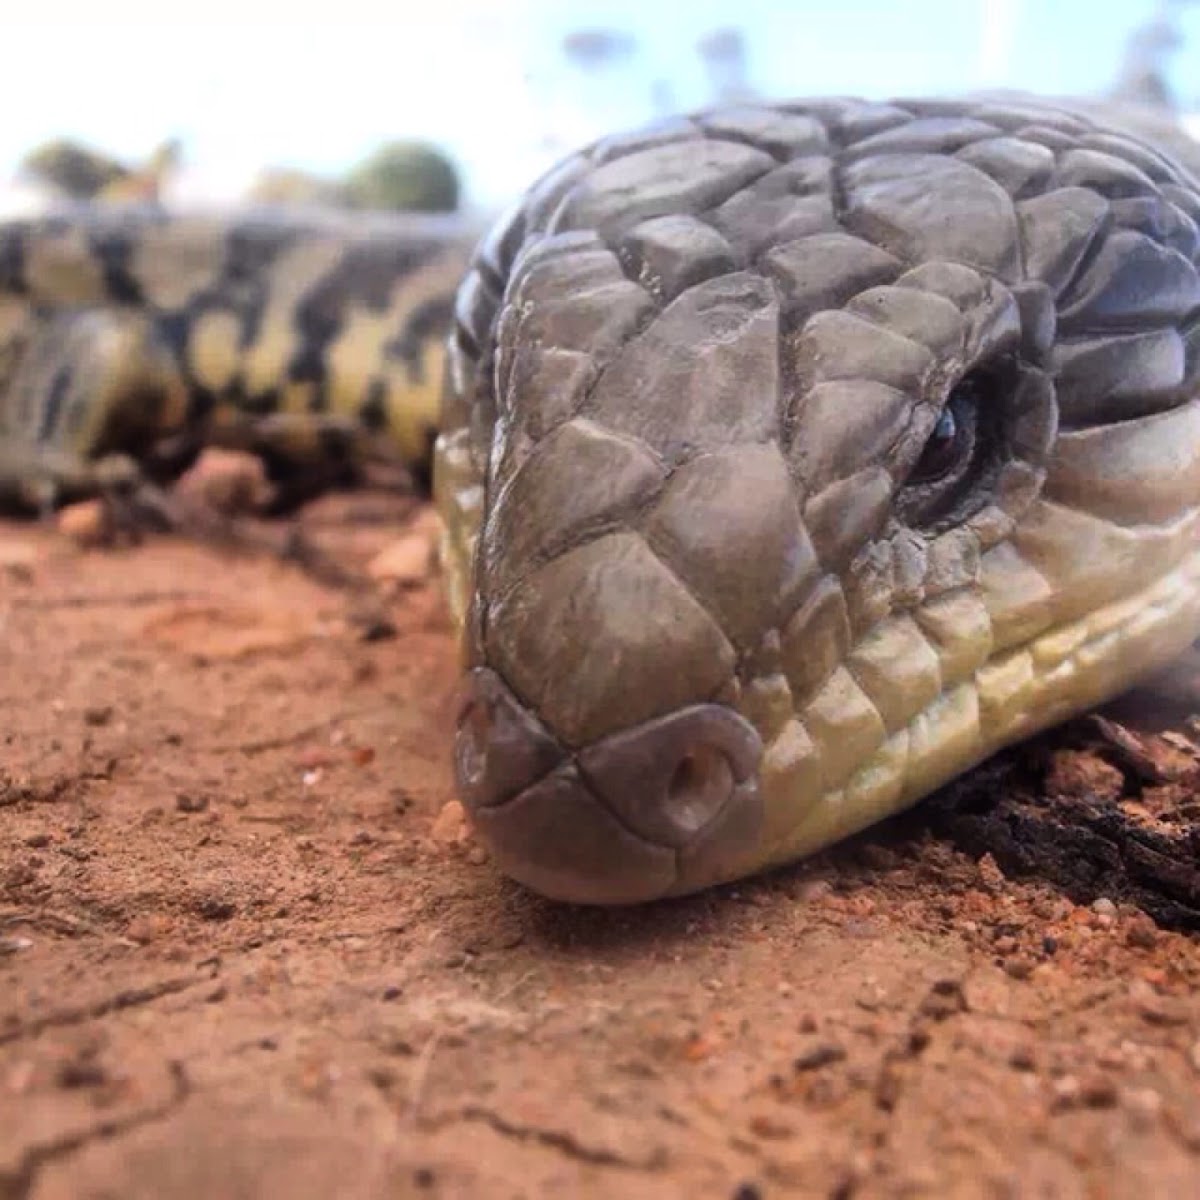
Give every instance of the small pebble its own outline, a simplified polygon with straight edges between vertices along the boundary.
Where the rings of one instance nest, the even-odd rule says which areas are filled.
[[[431,575],[433,563],[433,547],[430,539],[426,534],[418,532],[409,534],[388,545],[373,558],[367,567],[367,575],[378,581],[388,581],[407,586],[414,586],[422,582]]]
[[[1035,1066],[1035,1057],[1032,1047],[1028,1045],[1018,1045],[1011,1050],[1009,1057],[1009,1064],[1017,1070],[1026,1071],[1032,1071]]]
[[[1036,965],[1031,959],[1020,956],[1005,959],[1004,966],[1005,972],[1012,978],[1019,980],[1026,980],[1031,976]]]
[[[1143,1118],[1150,1119],[1156,1118],[1161,1112],[1163,1107],[1163,1101],[1161,1095],[1152,1088],[1134,1088],[1126,1091],[1124,1095],[1125,1103],[1130,1110]]]
[[[37,554],[35,547],[31,544],[7,541],[0,546],[0,569],[7,577],[15,582],[24,583],[32,582]]]
[[[83,547],[92,547],[106,543],[111,537],[109,514],[100,500],[89,500],[66,506],[59,511],[56,522],[59,532]]]
[[[752,1182],[743,1182],[736,1187],[732,1195],[731,1200],[763,1200],[763,1194],[758,1185]]]
[[[827,879],[808,880],[799,886],[797,893],[797,898],[804,903],[817,903],[829,897],[833,891],[832,885]]]
[[[1115,918],[1117,914],[1117,910],[1116,906],[1112,900],[1106,897],[1099,897],[1092,903],[1091,908],[1097,915]]]
[[[841,1045],[835,1042],[819,1042],[804,1051],[793,1060],[793,1067],[797,1072],[815,1070],[842,1060],[846,1057],[846,1051]]]
[[[1097,1075],[1086,1078],[1081,1084],[1079,1097],[1082,1104],[1091,1108],[1109,1108],[1116,1104],[1118,1097],[1117,1089],[1115,1083],[1106,1076]]]
[[[1133,947],[1143,949],[1151,949],[1157,944],[1158,936],[1157,928],[1149,918],[1143,915],[1133,918],[1126,933],[1126,942]]]
[[[297,765],[308,770],[312,770],[330,765],[336,761],[335,755],[327,748],[322,746],[309,746],[299,751],[296,756]]]
[[[465,825],[465,812],[461,803],[455,799],[444,804],[433,824],[431,834],[434,840],[444,844],[449,844],[459,840],[459,836]]]

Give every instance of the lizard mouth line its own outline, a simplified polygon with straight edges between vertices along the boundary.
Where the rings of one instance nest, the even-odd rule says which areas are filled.
[[[745,861],[782,864],[845,837],[911,805],[998,750],[1112,696],[1123,682],[1167,663],[1200,632],[1200,552],[1199,548],[1154,583],[989,659],[970,680],[947,689],[902,729],[877,746],[840,787],[814,789],[808,802],[796,805],[795,788],[802,778],[819,778],[820,765],[787,756],[778,739],[763,746],[756,731],[730,708],[701,704],[616,734],[572,756],[561,749],[487,668],[473,672],[473,698],[465,705],[456,764],[460,787],[477,829],[507,874],[554,898],[583,903],[636,903],[687,892],[743,873]],[[481,701],[491,704],[492,728],[471,723]],[[499,726],[498,751],[484,742]]]

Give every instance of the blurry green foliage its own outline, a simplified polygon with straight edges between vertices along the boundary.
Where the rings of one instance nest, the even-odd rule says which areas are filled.
[[[112,184],[129,176],[130,170],[115,159],[68,139],[56,139],[36,147],[26,155],[21,164],[23,172],[55,187],[75,199],[88,199]]]
[[[458,209],[460,190],[458,172],[447,156],[433,145],[420,141],[394,141],[380,147],[349,172],[342,186],[343,202],[351,208],[409,211],[450,212]]]

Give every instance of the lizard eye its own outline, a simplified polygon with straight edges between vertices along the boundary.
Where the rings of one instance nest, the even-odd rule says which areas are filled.
[[[955,397],[951,397],[950,401],[940,414],[937,422],[923,450],[921,457],[909,478],[909,483],[931,482],[944,476],[955,464],[963,437],[964,424],[956,415]]]
[[[957,509],[986,471],[987,463],[996,447],[988,445],[996,439],[985,436],[985,427],[995,416],[997,380],[985,372],[972,372],[961,379],[951,391],[929,435],[919,458],[907,478],[897,498],[899,516],[912,527],[930,528],[943,521]]]

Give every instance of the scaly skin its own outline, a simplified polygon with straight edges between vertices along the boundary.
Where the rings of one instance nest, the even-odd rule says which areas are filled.
[[[504,870],[550,897],[617,904],[700,888],[808,854],[910,804],[1003,746],[1107,698],[1177,654],[1200,634],[1199,194],[1187,171],[1148,145],[1032,100],[967,103],[816,101],[715,112],[596,144],[549,173],[482,245],[459,294],[449,396],[434,470],[454,607],[463,620],[469,684],[456,745],[458,782],[474,821]]]
[[[470,243],[460,223],[449,220],[267,210],[226,215],[169,215],[153,207],[85,206],[45,218],[0,224],[0,502],[38,508],[149,478],[164,482],[180,472],[205,444],[232,446],[261,454],[284,499],[297,500],[350,473],[366,457],[396,459],[425,474],[440,403],[443,351],[454,291],[466,263]]]

